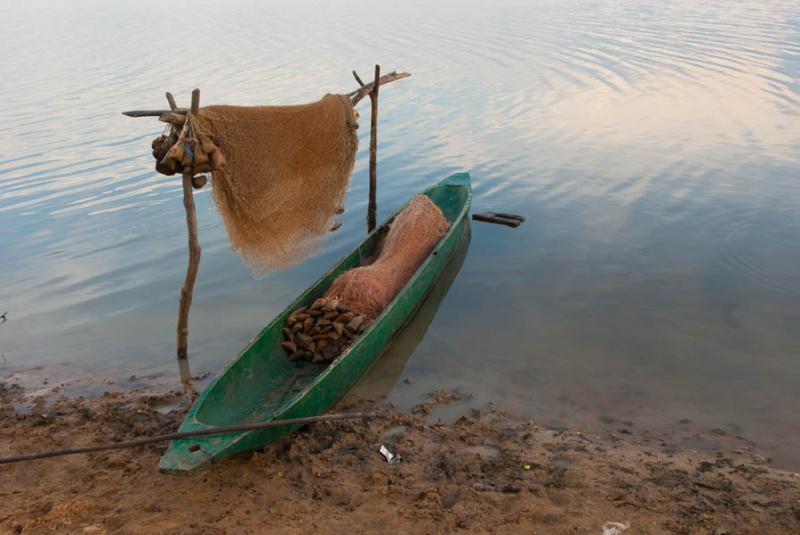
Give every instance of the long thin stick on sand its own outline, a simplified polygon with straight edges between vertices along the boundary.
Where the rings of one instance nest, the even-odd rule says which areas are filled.
[[[160,442],[192,437],[231,433],[261,429],[272,427],[301,425],[311,423],[329,421],[383,417],[387,416],[389,412],[372,412],[337,413],[310,417],[294,418],[228,426],[165,434],[119,442],[64,449],[37,453],[0,457],[0,464],[4,464],[92,452],[128,448]]]

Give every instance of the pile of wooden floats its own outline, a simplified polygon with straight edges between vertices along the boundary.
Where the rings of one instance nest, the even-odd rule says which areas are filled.
[[[179,129],[174,126],[170,129],[169,135],[162,135],[154,139],[151,144],[153,156],[156,160],[156,169],[159,173],[170,176],[190,169],[194,173],[201,173],[214,171],[225,166],[225,159],[219,147],[224,143],[221,136],[193,132],[186,136],[187,127]],[[195,174],[192,178],[192,186],[196,189],[202,188],[207,182],[207,177]],[[193,125],[193,121],[187,121],[187,125]]]
[[[368,323],[366,317],[355,312],[339,304],[337,298],[319,298],[309,307],[301,307],[288,316],[283,329],[285,341],[280,344],[289,354],[289,359],[293,361],[304,360],[316,363],[330,362],[343,353],[366,328]]]

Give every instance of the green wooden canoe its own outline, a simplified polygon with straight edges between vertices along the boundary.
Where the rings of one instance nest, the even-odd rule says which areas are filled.
[[[335,278],[344,271],[360,265],[374,254],[376,242],[387,232],[394,215],[366,237],[364,241],[276,317],[220,374],[201,394],[190,409],[179,431],[189,431],[244,423],[304,417],[322,414],[342,398],[380,356],[392,339],[413,316],[462,241],[468,237],[469,221],[467,215],[471,200],[471,187],[469,174],[459,173],[422,192],[438,205],[451,224],[450,229],[397,296],[345,353],[330,364],[290,363],[280,344],[283,338],[282,328],[288,314],[302,306],[308,306],[325,292]],[[261,447],[295,430],[298,426],[282,426],[243,432],[187,438],[173,441],[160,461],[160,469],[166,473],[187,474],[209,463],[239,452]]]

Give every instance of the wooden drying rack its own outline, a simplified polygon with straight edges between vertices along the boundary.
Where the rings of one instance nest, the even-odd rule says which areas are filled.
[[[177,354],[182,381],[190,389],[191,375],[188,364],[188,317],[193,295],[194,286],[199,268],[201,249],[199,245],[196,212],[193,196],[193,189],[203,187],[205,180],[196,180],[194,170],[190,167],[185,167],[182,173],[183,197],[188,233],[188,243],[189,257],[186,275],[180,293],[177,332]],[[368,233],[376,228],[377,148],[377,124],[379,87],[385,84],[411,76],[411,74],[393,72],[380,76],[380,65],[375,65],[375,76],[372,82],[364,83],[355,70],[351,73],[361,87],[347,94],[354,106],[369,95],[371,103],[371,120],[369,156],[369,201],[367,215]],[[187,114],[199,114],[200,89],[193,89],[191,96],[191,105],[188,109],[178,107],[175,98],[167,91],[166,96],[170,109],[154,110],[136,110],[122,112],[129,117],[158,117],[160,121],[180,127],[186,122]]]

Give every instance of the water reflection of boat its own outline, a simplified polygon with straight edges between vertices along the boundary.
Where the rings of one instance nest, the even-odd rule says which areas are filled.
[[[397,335],[374,365],[349,393],[343,401],[347,404],[367,401],[379,402],[385,399],[397,383],[409,360],[424,337],[443,300],[461,268],[469,247],[472,229],[468,226],[461,242],[454,252],[449,264],[442,271],[440,277],[433,286],[415,316]]]

